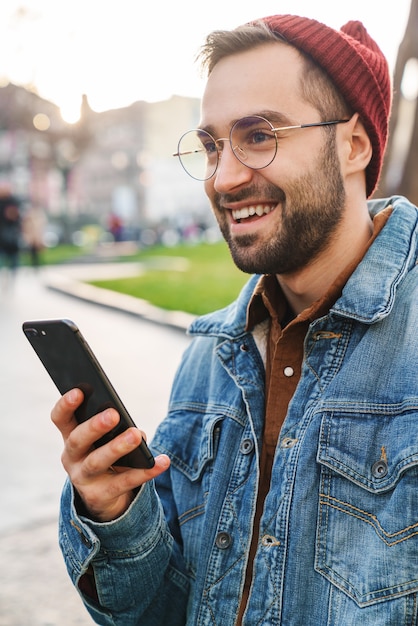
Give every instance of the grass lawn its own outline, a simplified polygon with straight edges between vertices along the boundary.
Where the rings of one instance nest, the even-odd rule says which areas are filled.
[[[140,298],[148,301],[154,305],[169,310],[180,310],[196,315],[200,315],[225,306],[233,301],[249,276],[238,270],[231,259],[227,246],[223,241],[214,244],[180,245],[172,248],[156,247],[139,253],[133,258],[144,263],[147,271],[139,276],[112,280],[89,281],[94,285]],[[179,259],[184,262],[178,264]]]
[[[81,257],[85,254],[85,250],[74,245],[59,245],[59,246],[43,249],[40,254],[41,264],[44,265],[51,265],[74,261],[79,257]],[[29,266],[31,262],[29,253],[25,250],[22,250],[19,262],[21,266]]]

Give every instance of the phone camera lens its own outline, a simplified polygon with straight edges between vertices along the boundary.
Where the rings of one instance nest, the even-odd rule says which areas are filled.
[[[38,332],[37,329],[33,328],[28,328],[24,330],[26,331],[25,332],[28,337],[36,337],[38,336]]]

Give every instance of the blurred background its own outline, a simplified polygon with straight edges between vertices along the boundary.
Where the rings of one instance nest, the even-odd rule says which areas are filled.
[[[80,245],[122,240],[140,246],[176,243],[179,239],[197,236],[213,237],[213,221],[200,183],[188,178],[173,155],[180,134],[198,123],[203,82],[194,59],[207,33],[216,28],[231,28],[252,19],[275,13],[297,13],[315,18],[337,28],[352,18],[361,20],[387,56],[394,76],[395,95],[389,148],[378,196],[402,193],[418,204],[418,143],[417,139],[418,45],[418,0],[398,0],[395,5],[375,0],[353,0],[349,3],[331,3],[327,0],[289,0],[231,4],[214,0],[203,9],[193,0],[157,3],[141,3],[130,0],[111,0],[99,4],[94,0],[26,0],[2,0],[0,7],[0,198],[12,194],[24,219],[24,242],[29,248],[37,235],[48,248],[65,243]]]

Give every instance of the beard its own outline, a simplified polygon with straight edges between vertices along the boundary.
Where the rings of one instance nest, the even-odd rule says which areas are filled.
[[[228,245],[234,262],[240,270],[247,273],[266,274],[290,274],[310,264],[328,245],[342,219],[345,202],[345,191],[337,156],[334,136],[332,136],[319,155],[314,171],[299,177],[288,185],[286,195],[282,189],[271,183],[262,186],[247,188],[236,194],[216,194],[214,200],[215,213],[222,234]],[[260,197],[264,202],[274,202],[280,206],[275,211],[281,210],[280,225],[276,232],[272,232],[267,240],[259,241],[257,233],[231,237],[226,211],[222,207],[224,203]]]

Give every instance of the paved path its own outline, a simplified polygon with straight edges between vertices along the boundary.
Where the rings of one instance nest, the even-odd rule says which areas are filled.
[[[59,497],[64,477],[60,464],[61,438],[49,420],[50,409],[58,397],[56,390],[21,331],[21,323],[27,319],[63,317],[72,319],[78,324],[135,420],[151,437],[158,423],[164,416],[172,379],[181,355],[189,340],[180,329],[188,320],[179,316],[168,321],[169,326],[153,323],[139,317],[140,311],[123,312],[125,306],[129,308],[127,301],[117,304],[117,298],[100,306],[46,288],[45,284],[53,284],[57,290],[66,283],[76,289],[75,277],[80,277],[82,272],[111,271],[111,266],[66,267],[57,270],[45,269],[38,273],[22,267],[13,288],[6,289],[0,282],[0,373],[2,435],[0,439],[0,486],[1,502],[0,525],[0,626],[88,626],[93,623],[80,601],[68,578],[57,545],[57,517]],[[135,270],[126,266],[124,272]]]

